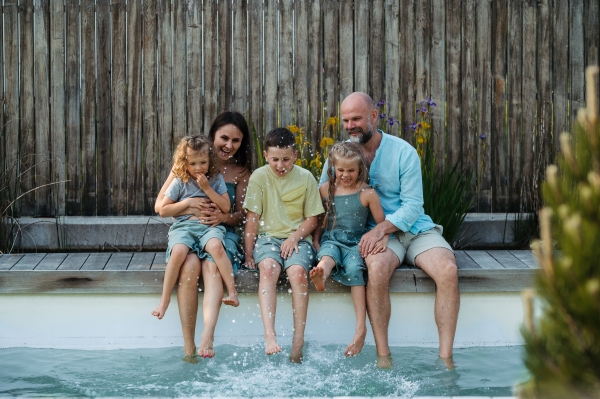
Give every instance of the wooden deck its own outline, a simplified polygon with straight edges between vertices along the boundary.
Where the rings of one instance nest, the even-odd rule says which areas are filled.
[[[161,293],[164,271],[166,265],[164,252],[119,252],[115,253],[38,253],[0,255],[0,294],[53,293]],[[461,292],[514,292],[532,286],[538,267],[531,250],[481,250],[479,251],[455,251],[459,272],[459,283]],[[394,274],[390,283],[390,292],[435,292],[435,285],[433,280],[418,268],[403,264]],[[242,269],[235,278],[240,293],[257,292],[258,286],[258,273]],[[328,281],[325,292],[349,292],[349,287],[345,287],[333,281]],[[278,285],[278,292],[288,292],[289,286],[283,275]],[[311,292],[316,291],[311,283]]]

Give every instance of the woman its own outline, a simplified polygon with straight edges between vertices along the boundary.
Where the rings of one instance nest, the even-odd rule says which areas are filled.
[[[239,112],[222,112],[214,121],[208,133],[220,160],[220,171],[226,183],[232,206],[232,211],[226,215],[206,199],[196,198],[186,200],[187,208],[183,209],[180,214],[193,214],[200,217],[202,223],[209,225],[223,224],[226,228],[225,247],[236,274],[243,261],[243,252],[239,246],[239,238],[235,233],[233,228],[243,226],[245,215],[242,208],[249,177],[252,171],[251,160],[250,133],[245,119]],[[215,353],[213,349],[214,333],[223,295],[223,282],[215,263],[206,259],[201,262],[195,253],[189,253],[180,271],[177,296],[184,343],[184,353],[187,359],[195,356],[195,329],[198,306],[198,282],[201,273],[204,277],[204,289],[203,310],[204,328],[197,354],[203,357],[213,357]],[[175,176],[172,171],[162,187],[155,204],[155,212],[160,211],[164,193]]]

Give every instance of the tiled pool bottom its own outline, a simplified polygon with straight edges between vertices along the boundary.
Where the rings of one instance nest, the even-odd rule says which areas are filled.
[[[215,348],[217,355],[214,359],[202,359],[196,364],[182,362],[182,348],[145,349],[98,351],[18,348],[0,349],[0,396],[101,397],[325,397],[352,396],[372,397],[381,396],[404,397],[427,396],[468,396],[501,397],[512,396],[515,384],[528,378],[522,362],[522,347],[479,347],[455,350],[453,370],[449,370],[437,356],[437,348],[392,347],[393,368],[389,370],[377,369],[375,347],[367,345],[357,357],[346,359],[343,355],[344,347],[336,345],[321,345],[309,341],[305,347],[305,359],[303,364],[291,364],[286,360],[290,349],[285,347],[283,353],[266,357],[261,342],[248,347],[221,345]]]

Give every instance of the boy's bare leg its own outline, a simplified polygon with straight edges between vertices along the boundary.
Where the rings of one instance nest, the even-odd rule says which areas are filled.
[[[189,253],[186,257],[179,274],[180,285],[177,292],[178,304],[184,342],[184,356],[190,356],[195,355],[195,331],[198,308],[198,283],[201,272],[200,260],[195,253]]]
[[[203,312],[204,328],[201,337],[201,341],[198,350],[198,356],[212,358],[215,354],[213,347],[214,333],[223,297],[223,281],[215,263],[205,259],[202,263],[202,271],[204,282]]]
[[[224,282],[228,292],[228,298],[222,298],[222,302],[228,305],[236,307],[239,306],[238,293],[236,289],[232,265],[228,257],[222,242],[216,238],[210,238],[204,248],[204,250],[210,254],[214,259],[223,281]]]
[[[281,351],[281,346],[277,343],[275,330],[276,304],[276,286],[282,266],[272,258],[266,258],[258,263],[258,267],[260,272],[259,287],[259,294],[258,294],[263,324],[265,332],[265,348],[267,356]]]
[[[356,331],[352,343],[348,345],[344,353],[347,356],[354,356],[360,353],[364,345],[367,330],[366,329],[366,295],[365,286],[351,286],[351,294],[353,301],[356,317]]]
[[[428,274],[436,282],[435,319],[438,329],[440,348],[440,358],[451,358],[460,304],[460,297],[458,285],[458,275],[456,262],[453,253],[449,250],[445,248],[432,248],[418,255],[415,259],[416,265]]]
[[[289,279],[292,290],[292,295],[293,317],[294,328],[292,348],[289,358],[290,362],[301,363],[303,356],[302,350],[304,343],[304,333],[306,324],[308,303],[309,302],[308,293],[308,277],[305,269],[300,265],[292,265],[285,270]]]
[[[325,287],[325,283],[326,279],[330,276],[332,270],[335,266],[335,261],[329,256],[326,255],[322,257],[317,266],[310,271],[310,277],[316,287],[317,291],[324,291]]]
[[[180,269],[185,260],[190,249],[184,244],[175,244],[172,249],[170,257],[165,270],[165,275],[163,285],[163,290],[160,304],[151,314],[159,319],[162,319],[170,303],[170,296],[179,276]]]

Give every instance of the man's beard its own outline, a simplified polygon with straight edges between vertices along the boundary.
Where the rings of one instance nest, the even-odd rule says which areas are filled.
[[[372,126],[368,126],[368,130],[365,132],[362,128],[358,127],[348,130],[347,133],[349,134],[349,138],[351,142],[356,143],[360,145],[364,145],[365,144],[370,140],[374,133],[374,130]],[[361,133],[357,135],[351,135],[351,133],[355,133],[357,132]]]

